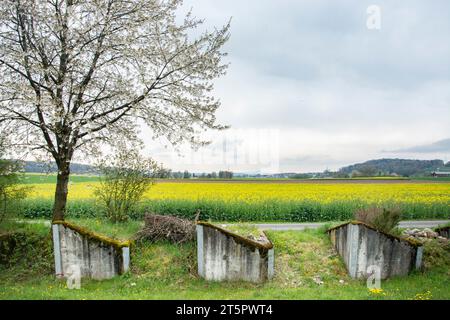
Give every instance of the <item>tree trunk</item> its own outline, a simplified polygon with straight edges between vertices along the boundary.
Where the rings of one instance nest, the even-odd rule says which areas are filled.
[[[53,211],[53,221],[64,220],[64,216],[66,211],[66,207],[68,192],[68,186],[70,170],[68,165],[63,168],[58,168],[57,182],[56,186],[55,197]]]

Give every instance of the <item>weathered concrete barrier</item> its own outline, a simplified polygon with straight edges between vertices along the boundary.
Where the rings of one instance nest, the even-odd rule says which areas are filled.
[[[438,236],[449,238],[450,240],[450,226],[447,226],[443,227],[439,227],[435,229],[435,233],[436,232],[440,235]]]
[[[82,277],[87,277],[95,279],[108,279],[125,272],[129,269],[130,253],[129,249],[130,245],[129,241],[123,242],[115,240],[93,233],[73,224],[63,221],[58,221],[52,223],[52,231],[54,248],[55,268],[56,276],[65,277],[74,272],[73,267],[79,268]]]
[[[403,239],[380,231],[370,226],[358,221],[353,221],[335,227],[328,230],[331,240],[337,251],[342,257],[347,267],[349,275],[354,278],[366,278],[377,268],[380,273],[381,279],[385,279],[392,276],[398,276],[407,275],[411,270],[420,268],[422,263],[422,253],[423,249],[420,243]]]
[[[274,254],[273,245],[267,238],[267,242],[263,243],[246,238],[214,225],[204,222],[197,222],[197,229],[198,274],[208,280],[218,281],[231,280],[241,280],[253,282],[262,282],[273,277],[274,272]]]

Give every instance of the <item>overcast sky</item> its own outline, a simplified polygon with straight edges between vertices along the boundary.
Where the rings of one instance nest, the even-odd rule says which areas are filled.
[[[226,76],[216,81],[215,94],[223,101],[217,117],[220,122],[231,126],[235,130],[215,137],[215,145],[199,152],[206,156],[200,161],[192,161],[192,152],[182,151],[184,157],[176,159],[158,145],[148,140],[148,151],[168,167],[198,171],[229,169],[236,171],[265,171],[268,159],[273,170],[303,172],[336,169],[346,165],[371,159],[389,157],[450,160],[450,0],[414,1],[337,1],[229,0],[225,1],[185,0],[184,8],[192,8],[195,15],[206,19],[205,27],[221,26],[232,17],[231,38],[226,47],[230,67]],[[248,145],[256,145],[260,153],[269,152],[269,156],[259,161],[224,161],[217,151],[235,145],[239,145],[244,139]],[[381,11],[380,29],[368,29],[366,22],[371,16],[366,12],[369,5],[378,5]]]

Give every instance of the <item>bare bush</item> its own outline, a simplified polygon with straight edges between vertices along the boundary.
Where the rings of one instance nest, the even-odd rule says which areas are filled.
[[[401,213],[399,209],[389,209],[374,207],[370,207],[372,208],[361,209],[355,212],[354,217],[356,220],[361,221],[370,225],[381,231],[389,233],[396,229],[401,219]]]
[[[175,243],[182,243],[194,240],[195,238],[195,222],[193,221],[172,216],[167,216],[151,214],[146,214],[144,220],[146,225],[137,233],[136,238],[138,240],[146,240],[155,241],[166,240]]]

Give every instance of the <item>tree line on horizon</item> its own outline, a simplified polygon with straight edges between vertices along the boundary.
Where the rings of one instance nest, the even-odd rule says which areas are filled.
[[[347,166],[333,172],[328,170],[318,173],[292,173],[286,174],[286,177],[294,179],[302,179],[328,177],[339,178],[365,177],[380,176],[400,176],[404,177],[421,176],[429,176],[431,172],[440,169],[450,169],[450,162],[444,163],[444,160],[421,160],[399,159],[377,159]],[[193,178],[208,179],[230,179],[235,178],[240,175],[228,170],[208,172],[191,172],[187,170],[181,171],[174,171],[171,169],[161,167],[155,174],[158,179],[189,179]],[[22,167],[24,172],[33,173],[57,173],[57,167],[55,163],[48,163],[33,161],[22,161]],[[98,174],[95,166],[77,163],[71,163],[71,172],[75,174]],[[281,174],[273,175],[256,175],[246,174],[245,177],[258,177],[262,178],[272,176],[278,176]]]

